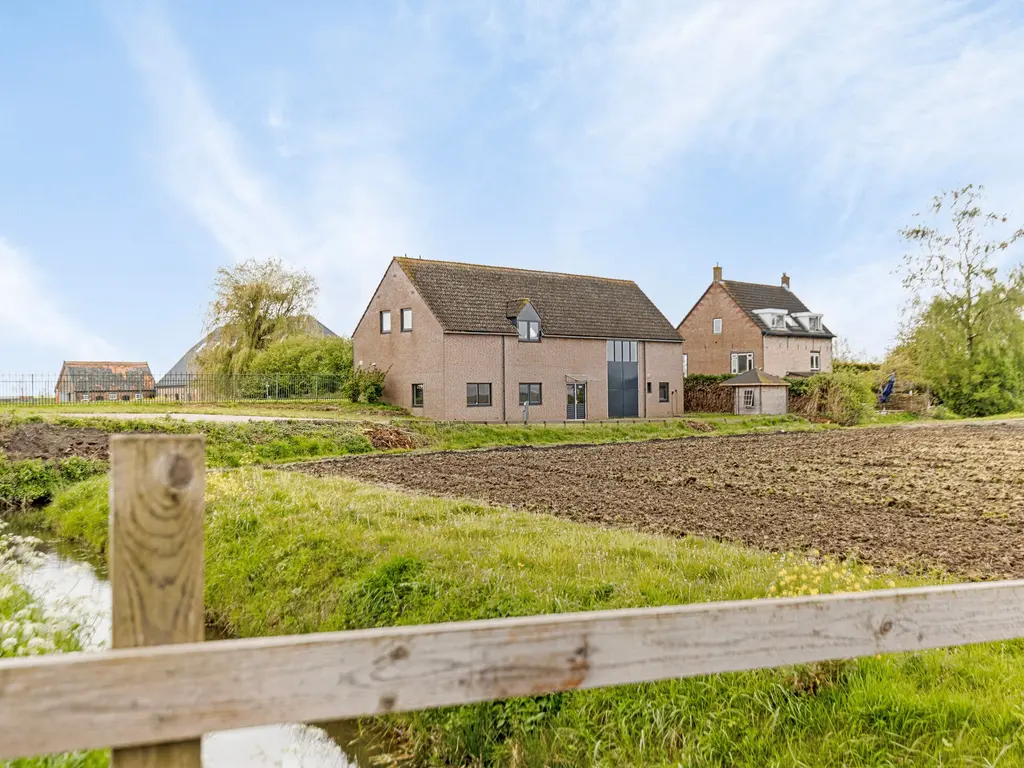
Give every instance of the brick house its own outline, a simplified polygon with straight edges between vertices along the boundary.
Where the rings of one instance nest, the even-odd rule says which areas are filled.
[[[711,284],[677,328],[684,341],[684,361],[688,373],[717,374],[740,374],[754,368],[773,376],[802,375],[832,371],[832,333],[823,323],[821,314],[810,310],[791,290],[789,277],[784,273],[778,286],[723,280],[721,267],[715,265]]]
[[[147,362],[100,362],[64,361],[55,388],[55,394],[58,402],[123,401],[150,399],[155,397],[155,382]]]
[[[665,317],[633,281],[410,258],[393,258],[353,334],[353,356],[357,367],[387,370],[384,401],[407,408],[414,414],[442,420],[520,421],[527,403],[529,419],[550,421],[636,417],[656,418],[682,413],[682,374],[681,339]]]

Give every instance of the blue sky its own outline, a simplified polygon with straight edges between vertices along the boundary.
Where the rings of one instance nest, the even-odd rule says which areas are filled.
[[[450,0],[427,2],[95,2],[49,2],[0,6],[0,372],[55,372],[63,359],[145,359],[162,372],[200,337],[215,268],[249,257],[278,256],[313,273],[321,285],[317,316],[337,332],[349,334],[391,256],[399,254],[634,278],[669,318],[677,323],[706,287],[717,261],[728,278],[774,283],[787,270],[796,292],[857,350],[881,355],[896,331],[903,294],[891,271],[903,250],[895,232],[938,191],[970,182],[985,183],[992,206],[1024,219],[1024,11],[1021,4],[931,0],[786,0],[699,2],[599,2]]]

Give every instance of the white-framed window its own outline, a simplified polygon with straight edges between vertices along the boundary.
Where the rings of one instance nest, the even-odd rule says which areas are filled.
[[[810,316],[808,319],[808,327],[810,331],[814,332],[821,331],[822,327],[821,318],[820,316]]]
[[[771,329],[784,329],[786,324],[785,321],[785,315],[779,314],[773,314],[771,317]]]
[[[540,324],[538,321],[518,320],[517,323],[518,336],[520,341],[540,342]]]
[[[682,370],[683,376],[685,379],[688,375],[688,354],[684,353],[682,356]]]
[[[722,318],[713,318],[713,334],[722,334]]]
[[[138,401],[142,401],[143,397],[142,393],[138,392],[134,394],[134,400]]]
[[[746,409],[753,409],[755,400],[754,391],[753,389],[743,389],[743,407]]]
[[[820,371],[820,351],[811,351],[810,356],[810,371]]]
[[[108,393],[107,398],[107,400],[111,401],[115,401],[118,400],[118,395],[114,393]]]
[[[411,332],[413,325],[413,312],[411,308],[403,308],[401,311],[401,332]]]
[[[380,323],[379,325],[381,334],[387,334],[391,333],[391,310],[385,310],[380,312]]]
[[[83,393],[81,397],[81,401],[84,402],[90,402],[90,394],[88,393]]]
[[[754,367],[754,357],[753,353],[731,353],[731,372],[734,374],[740,374],[746,372]]]

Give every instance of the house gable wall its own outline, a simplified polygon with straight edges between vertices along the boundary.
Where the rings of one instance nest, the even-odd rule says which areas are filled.
[[[709,374],[731,374],[731,352],[750,352],[754,354],[754,365],[757,369],[763,365],[762,331],[729,295],[721,284],[714,282],[680,325],[678,331],[684,340],[682,352],[687,355],[688,373]],[[722,334],[713,334],[713,318],[722,318]]]
[[[809,372],[811,351],[820,351],[820,372],[826,373],[832,371],[832,340],[827,338],[790,337],[766,335],[764,339],[764,371],[769,374],[782,377],[792,372]]]

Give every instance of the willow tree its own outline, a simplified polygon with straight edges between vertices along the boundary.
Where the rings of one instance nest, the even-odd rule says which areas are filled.
[[[983,188],[970,185],[935,196],[929,209],[912,225],[899,231],[904,240],[915,248],[904,256],[900,269],[904,286],[911,294],[908,319],[901,333],[901,344],[934,393],[955,410],[965,415],[980,415],[1012,409],[1024,401],[1024,377],[1020,367],[1024,360],[1024,270],[1013,262],[1011,247],[1024,236],[1024,228],[1013,228],[1007,216],[983,210]]]
[[[274,343],[290,335],[306,332],[311,321],[310,314],[318,289],[314,278],[306,272],[287,269],[279,260],[249,260],[237,265],[218,269],[215,281],[215,297],[208,309],[205,329],[214,336],[199,357],[200,368],[207,373],[241,373],[246,371],[256,355]]]

